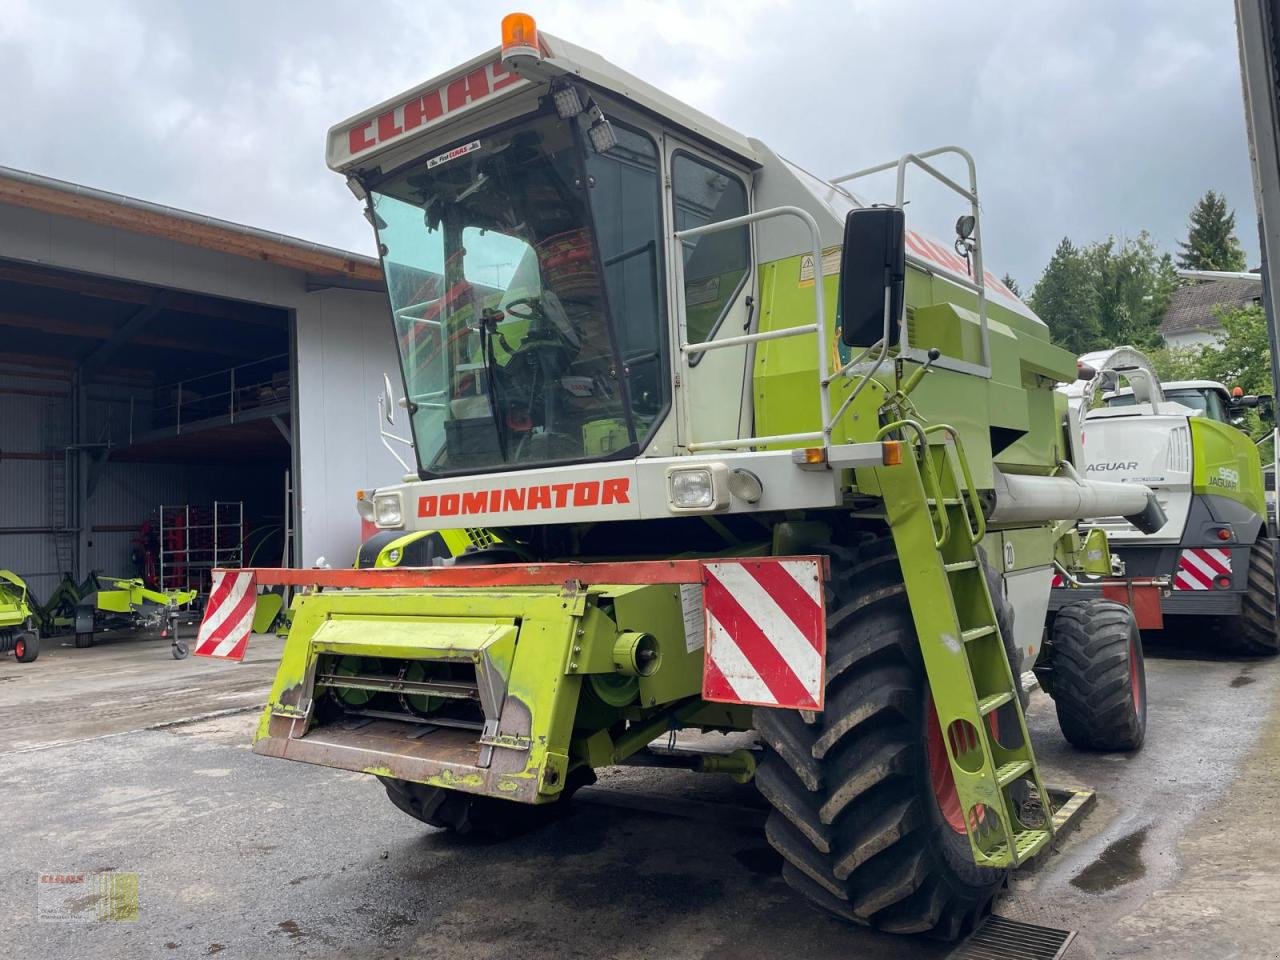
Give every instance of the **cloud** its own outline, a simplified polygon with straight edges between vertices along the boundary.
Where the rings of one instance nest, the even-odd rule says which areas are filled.
[[[542,27],[590,49],[819,173],[833,175],[942,143],[964,144],[978,159],[988,265],[1031,284],[1063,234],[1081,242],[1148,229],[1166,249],[1185,233],[1187,213],[1204,189],[1219,189],[1238,212],[1238,233],[1254,263],[1257,245],[1231,6],[1192,1],[959,4],[932,2],[791,3],[750,0],[728,3],[626,0],[610,5],[542,1],[529,8]],[[370,253],[369,230],[343,185],[323,164],[324,133],[330,125],[496,45],[498,22],[510,4],[279,2],[232,0],[214,5],[123,0],[106,11],[98,3],[8,1],[0,29],[0,81],[6,91],[6,131],[0,163]],[[913,180],[911,218],[943,234],[959,211],[955,199]]]

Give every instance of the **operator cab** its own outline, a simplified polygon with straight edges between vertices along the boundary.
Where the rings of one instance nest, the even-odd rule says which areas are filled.
[[[1164,400],[1186,408],[1185,415],[1201,417],[1230,425],[1239,425],[1245,409],[1269,405],[1270,397],[1246,396],[1233,397],[1223,384],[1206,380],[1173,381],[1163,385]],[[1108,408],[1146,407],[1145,411],[1136,410],[1133,412],[1151,412],[1149,404],[1139,404],[1131,388],[1126,387],[1103,395],[1104,405]],[[1162,407],[1160,412],[1166,413],[1171,412]]]
[[[757,161],[749,141],[638,81],[617,82],[621,74],[587,52],[547,37],[574,60],[496,51],[331,130],[329,159],[368,206],[386,276],[416,453],[414,472],[424,479],[635,457],[660,445],[669,453],[676,442],[665,422],[672,405],[672,257],[681,256],[688,335],[699,342],[721,329],[737,334],[750,320],[751,232],[746,225],[675,244],[671,232],[746,215]],[[723,382],[721,401],[703,414],[714,421],[722,405],[733,421],[715,429],[736,429],[748,365],[745,348],[702,365],[699,380]]]

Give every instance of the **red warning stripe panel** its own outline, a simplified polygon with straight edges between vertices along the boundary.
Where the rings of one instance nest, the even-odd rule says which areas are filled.
[[[1214,588],[1215,579],[1219,577],[1231,577],[1232,571],[1230,548],[1191,548],[1180,551],[1172,588],[1182,591],[1210,590]]]
[[[252,570],[216,570],[213,574],[212,586],[194,649],[194,655],[241,661],[247,649],[257,598],[255,574]]]
[[[821,710],[824,702],[825,634],[822,571],[819,559],[764,559],[707,562],[704,566],[704,609],[706,625],[703,698],[710,701],[800,709]]]

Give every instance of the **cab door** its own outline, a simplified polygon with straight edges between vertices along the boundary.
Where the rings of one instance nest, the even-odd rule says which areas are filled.
[[[665,137],[667,210],[670,225],[668,263],[682,263],[683,271],[670,270],[674,318],[684,312],[687,342],[693,344],[740,336],[754,327],[753,302],[755,275],[751,227],[745,225],[693,238],[675,239],[673,233],[750,213],[750,173],[674,137]],[[690,442],[732,439],[751,434],[750,346],[742,344],[689,355],[687,365],[680,363],[679,323],[672,323],[674,368],[684,373],[676,388],[676,445],[683,448]]]

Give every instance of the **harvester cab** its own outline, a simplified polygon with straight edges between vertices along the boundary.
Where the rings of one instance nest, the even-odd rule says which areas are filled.
[[[1245,411],[1267,411],[1272,398],[1233,393],[1220,383],[1204,380],[1162,383],[1149,359],[1129,346],[1082,356],[1079,367],[1090,377],[1062,389],[1069,397],[1074,436],[1085,476],[1147,486],[1153,490],[1166,518],[1156,529],[1140,529],[1123,517],[1099,515],[1086,526],[1104,531],[1128,578],[1159,579],[1167,585],[1160,600],[1161,619],[1173,628],[1196,627],[1199,635],[1224,648],[1271,655],[1280,650],[1275,566],[1276,534],[1266,501],[1263,473],[1257,446],[1240,427]],[[1052,609],[1082,595],[1076,589],[1055,590]]]
[[[251,594],[262,583],[301,586],[276,682],[254,738],[256,753],[373,774],[401,810],[435,827],[500,832],[553,815],[603,765],[662,758],[648,745],[682,727],[755,737],[753,749],[684,765],[752,778],[773,808],[767,832],[792,887],[835,914],[882,929],[956,936],[989,908],[1008,871],[1047,847],[1056,822],[1026,733],[1019,673],[1038,658],[1054,566],[1076,563],[1075,519],[1103,512],[1145,520],[1152,496],[1145,487],[1075,477],[1056,384],[1075,379],[1075,357],[1050,344],[1046,326],[984,267],[975,163],[963,149],[945,146],[827,181],[516,14],[503,21],[503,46],[332,128],[327,159],[367,208],[384,269],[405,400],[384,399],[384,414],[406,411],[409,479],[358,494],[358,511],[375,536],[355,569],[222,571],[210,595],[196,655],[243,656]],[[907,172],[932,177],[957,196],[956,242],[943,246],[906,227]],[[1067,735],[1090,746],[1137,747],[1146,713],[1136,665],[1119,716],[1092,717]],[[1114,662],[1141,662],[1128,611],[1099,602],[1077,641],[1124,643]],[[847,186],[877,172],[897,175],[891,204],[872,207]]]

